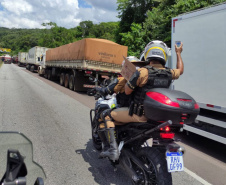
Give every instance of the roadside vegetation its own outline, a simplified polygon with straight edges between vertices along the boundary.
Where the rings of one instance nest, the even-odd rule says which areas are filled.
[[[101,38],[110,40],[129,47],[128,55],[134,55],[138,57],[147,43],[151,40],[155,39],[162,40],[170,47],[171,39],[171,19],[181,14],[203,8],[220,3],[226,2],[226,0],[117,0],[119,22],[104,22],[96,24],[89,20],[80,22],[79,26],[69,29],[59,26],[55,23],[51,22],[41,24],[46,27],[47,25],[48,29],[21,29],[13,28],[11,29],[0,27],[0,47],[13,49],[11,55],[15,55],[20,51],[25,52],[35,46],[41,46],[50,48],[54,48],[66,44],[86,38]]]
[[[3,63],[0,59],[0,69],[1,67]]]

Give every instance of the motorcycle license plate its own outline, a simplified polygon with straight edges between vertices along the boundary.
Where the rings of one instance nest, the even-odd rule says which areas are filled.
[[[167,163],[168,171],[169,172],[184,171],[183,154],[181,152],[167,152],[166,155],[167,159]]]

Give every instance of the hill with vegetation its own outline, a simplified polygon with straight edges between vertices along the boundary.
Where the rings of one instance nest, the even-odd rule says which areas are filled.
[[[226,2],[226,0],[117,0],[119,22],[103,22],[99,24],[95,24],[91,21],[86,21],[80,22],[79,26],[69,29],[59,26],[55,23],[51,22],[42,24],[49,29],[30,29],[6,28],[0,27],[0,47],[6,48],[10,48],[12,51],[11,55],[15,55],[20,51],[26,51],[35,46],[41,46],[50,48],[54,48],[66,44],[86,38],[100,38],[107,39],[129,47],[128,55],[133,55],[138,57],[143,50],[146,44],[152,40],[161,40],[165,42],[170,46],[171,40],[171,19],[181,14],[220,3]]]

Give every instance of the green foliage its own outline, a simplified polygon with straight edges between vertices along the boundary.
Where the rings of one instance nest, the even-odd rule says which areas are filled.
[[[41,32],[41,30],[39,29],[19,29],[11,28],[13,29],[4,28],[0,28],[0,47],[6,48],[10,48],[12,51],[11,55],[15,55],[16,54],[20,51],[28,51],[30,48],[35,46],[38,45],[38,40],[40,36]]]
[[[180,14],[192,11],[212,5],[226,1],[226,0],[161,0],[161,2],[158,6],[147,12],[147,17],[144,23],[144,28],[146,32],[146,40],[147,42],[151,40],[156,40],[156,39],[164,41],[169,46],[170,46],[171,40],[171,22],[172,18],[177,16]]]
[[[91,21],[81,21],[83,22],[79,22],[81,23],[79,24],[82,30],[82,37],[89,37],[89,33],[93,26],[93,22]]]
[[[41,24],[47,28],[45,29],[17,29],[13,28],[11,29],[0,27],[0,47],[13,49],[11,55],[15,55],[20,51],[27,51],[31,48],[38,45],[45,47],[52,48],[80,40],[84,38],[99,38],[106,39],[128,46],[128,54],[133,55],[138,57],[143,50],[146,44],[152,40],[156,40],[156,39],[164,41],[169,47],[171,43],[171,22],[172,18],[182,14],[212,5],[224,2],[226,2],[226,0],[117,0],[118,8],[118,16],[121,20],[118,22],[104,22],[97,24],[93,24],[93,22],[88,20],[80,22],[79,26],[69,29],[63,27],[59,27],[56,23],[52,22]]]
[[[146,17],[147,17],[147,14],[146,14],[148,10],[151,10],[159,4],[159,1],[157,0],[117,0],[118,8],[117,7],[118,12],[118,16],[121,20],[119,24],[119,28],[118,33],[123,33],[130,31],[131,31],[131,25],[132,23],[136,23],[140,24],[144,22]],[[120,43],[121,43],[121,39],[120,34],[118,34],[118,35],[116,38],[117,42]]]
[[[122,44],[128,46],[128,56],[139,56],[142,51],[143,51],[145,44],[143,38],[145,34],[146,33],[142,30],[142,26],[140,24],[132,23],[131,28],[131,32],[123,33],[121,33],[122,39]]]
[[[90,31],[90,35],[95,38],[100,38],[109,40],[114,41],[115,41],[115,36],[118,29],[118,22],[106,22],[108,23],[103,22],[102,23],[93,25],[92,29]]]
[[[55,22],[44,23],[41,25],[46,27],[46,29],[17,29],[13,28],[11,29],[0,27],[0,47],[6,48],[10,48],[12,51],[11,55],[19,54],[17,52],[27,52],[31,48],[35,46],[40,46],[44,47],[53,48],[73,42],[80,40],[84,38],[101,38],[110,40],[115,41],[115,33],[118,28],[118,22],[101,23],[95,25],[90,21],[82,21],[80,25],[74,28],[68,29],[61,27],[57,26]]]
[[[49,48],[54,48],[63,45],[73,42],[74,39],[73,34],[73,30],[69,30],[63,27],[58,27],[56,23],[55,23],[49,22],[51,23],[44,23],[41,25],[46,26],[51,26],[51,28],[49,29],[45,29],[43,30],[40,38],[38,44],[41,46]]]

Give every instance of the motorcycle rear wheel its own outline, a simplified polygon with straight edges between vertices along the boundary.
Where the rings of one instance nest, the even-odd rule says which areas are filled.
[[[137,156],[142,163],[148,168],[148,173],[146,170],[146,174],[145,176],[149,178],[143,178],[142,182],[137,183],[133,182],[135,185],[137,184],[142,185],[140,184],[149,185],[172,185],[172,177],[171,173],[168,172],[167,167],[167,163],[166,159],[165,154],[159,151],[158,149],[154,148],[145,147],[143,148],[142,148],[138,151]],[[140,173],[140,174],[143,173],[144,170],[139,167],[137,169],[136,167],[136,172]],[[140,168],[140,172],[139,171]]]
[[[102,143],[100,138],[96,130],[94,129],[96,129],[95,118],[94,118],[91,123],[92,135],[92,140],[94,148],[99,151],[102,149]]]

